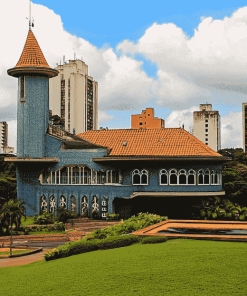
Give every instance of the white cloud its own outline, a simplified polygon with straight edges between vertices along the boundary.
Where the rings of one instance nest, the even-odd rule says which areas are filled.
[[[185,110],[177,111],[172,111],[170,115],[167,118],[165,122],[165,127],[168,128],[175,128],[182,127],[183,123],[184,125],[185,130],[186,130],[190,132],[193,125],[193,112],[199,110],[197,109],[199,108],[194,106],[190,108]]]
[[[112,115],[110,115],[103,111],[99,111],[98,116],[99,125],[113,119],[115,117]]]
[[[55,67],[65,54],[66,59],[74,59],[74,52],[78,58],[82,56],[89,68],[89,73],[99,84],[99,117],[100,123],[114,119],[104,111],[109,110],[140,110],[152,100],[158,105],[174,110],[166,120],[166,126],[173,125],[178,127],[178,121],[184,122],[187,129],[192,125],[192,112],[193,108],[203,102],[238,105],[247,100],[247,7],[242,8],[233,13],[231,17],[226,17],[222,20],[214,20],[209,17],[203,18],[191,39],[183,31],[174,24],[153,24],[136,43],[125,40],[117,46],[118,56],[112,48],[97,48],[85,40],[72,35],[64,30],[61,17],[42,5],[32,4],[32,12],[35,22],[34,33],[47,60],[51,67]],[[14,67],[18,61],[24,45],[28,31],[28,0],[11,0],[0,2],[0,11],[5,12],[1,14],[0,23],[1,29],[0,34],[1,45],[0,50],[0,104],[1,108],[16,106],[17,90],[17,79],[10,77],[6,74],[7,69]],[[142,68],[143,62],[136,59],[135,54],[143,55],[145,59],[156,64],[157,68],[157,78],[150,78]],[[239,140],[236,135],[241,128],[229,117],[232,127],[235,131],[235,136],[228,137],[232,141],[226,140],[229,127],[222,129],[222,143],[238,146]],[[186,110],[182,111],[174,111],[182,108]],[[11,15],[11,26],[10,24],[9,15]]]
[[[227,148],[243,148],[242,124],[242,113],[240,112],[228,112],[230,113],[226,116],[222,116],[221,119],[221,145],[222,149]]]

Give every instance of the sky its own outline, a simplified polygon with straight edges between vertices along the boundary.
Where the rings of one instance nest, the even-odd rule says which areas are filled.
[[[165,119],[165,127],[178,127],[183,124],[189,132],[193,125],[193,111],[199,110],[199,105],[203,103],[211,103],[214,110],[219,111],[221,116],[221,148],[242,147],[242,103],[247,101],[247,10],[246,1],[167,1],[163,0],[143,1],[136,0],[114,1],[90,1],[78,0],[64,1],[32,0],[32,16],[34,20],[33,32],[50,66],[55,68],[65,54],[65,60],[74,59],[74,54],[88,65],[90,74],[99,84],[99,126],[111,128],[131,128],[131,114],[138,114],[147,107],[154,107],[156,117]],[[7,75],[7,69],[14,67],[18,61],[23,49],[28,31],[29,0],[2,0],[0,4],[0,38],[1,42],[0,53],[0,121],[7,121],[9,125],[9,146],[16,147],[17,79]]]

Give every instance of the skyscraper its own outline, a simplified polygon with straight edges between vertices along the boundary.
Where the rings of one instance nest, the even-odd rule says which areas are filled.
[[[56,68],[59,72],[58,76],[53,79],[50,79],[49,83],[50,101],[50,108],[52,111],[52,115],[57,115],[61,117],[61,123],[64,129],[71,133],[78,134],[90,130],[94,130],[98,128],[98,83],[90,76],[88,76],[88,66],[83,61],[76,59],[78,60],[70,60],[67,64],[64,60],[63,65],[58,65]]]
[[[221,147],[221,137],[220,120],[220,116],[218,111],[212,111],[212,105],[210,104],[200,104],[200,111],[194,111],[193,114],[193,135],[214,150],[217,151],[222,148]]]

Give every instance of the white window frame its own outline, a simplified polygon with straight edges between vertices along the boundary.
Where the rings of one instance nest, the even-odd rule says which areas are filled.
[[[170,169],[169,172],[169,185],[172,186],[177,186],[179,182],[178,181],[178,174],[177,170],[173,168],[174,169]],[[171,175],[174,175],[175,174],[177,178],[177,183],[175,184],[171,184]],[[172,173],[172,171],[175,171],[175,173]]]
[[[136,169],[132,171],[132,185],[138,185],[145,186],[149,185],[148,171],[145,169],[144,168],[141,172],[137,169]],[[139,184],[135,184],[134,181],[134,175],[139,175],[140,179],[140,183]],[[142,184],[142,176],[145,175],[147,176],[147,184]]]
[[[159,173],[159,185],[164,186],[168,186],[169,184],[169,174],[166,169],[161,169]],[[166,175],[167,177],[167,183],[165,184],[161,183],[161,177],[162,175]]]
[[[187,172],[185,169],[180,169],[178,173],[178,179],[177,177],[178,184],[179,186],[188,185],[188,181]],[[186,180],[185,184],[180,184],[179,180],[179,176],[182,176],[180,175],[185,175],[186,179]],[[182,172],[183,171],[185,172]]]

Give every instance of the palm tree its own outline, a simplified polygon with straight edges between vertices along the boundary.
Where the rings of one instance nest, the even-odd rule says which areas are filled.
[[[8,233],[9,225],[11,234],[10,239],[10,255],[12,255],[12,227],[14,223],[15,225],[18,230],[21,224],[21,217],[26,215],[25,214],[25,210],[24,203],[17,199],[13,199],[15,200],[10,200],[3,205],[0,211],[0,216],[1,224],[5,226]]]
[[[247,215],[247,209],[246,207],[240,208],[242,207],[239,206],[235,207],[236,212],[238,216],[239,220],[245,220],[245,218]]]

